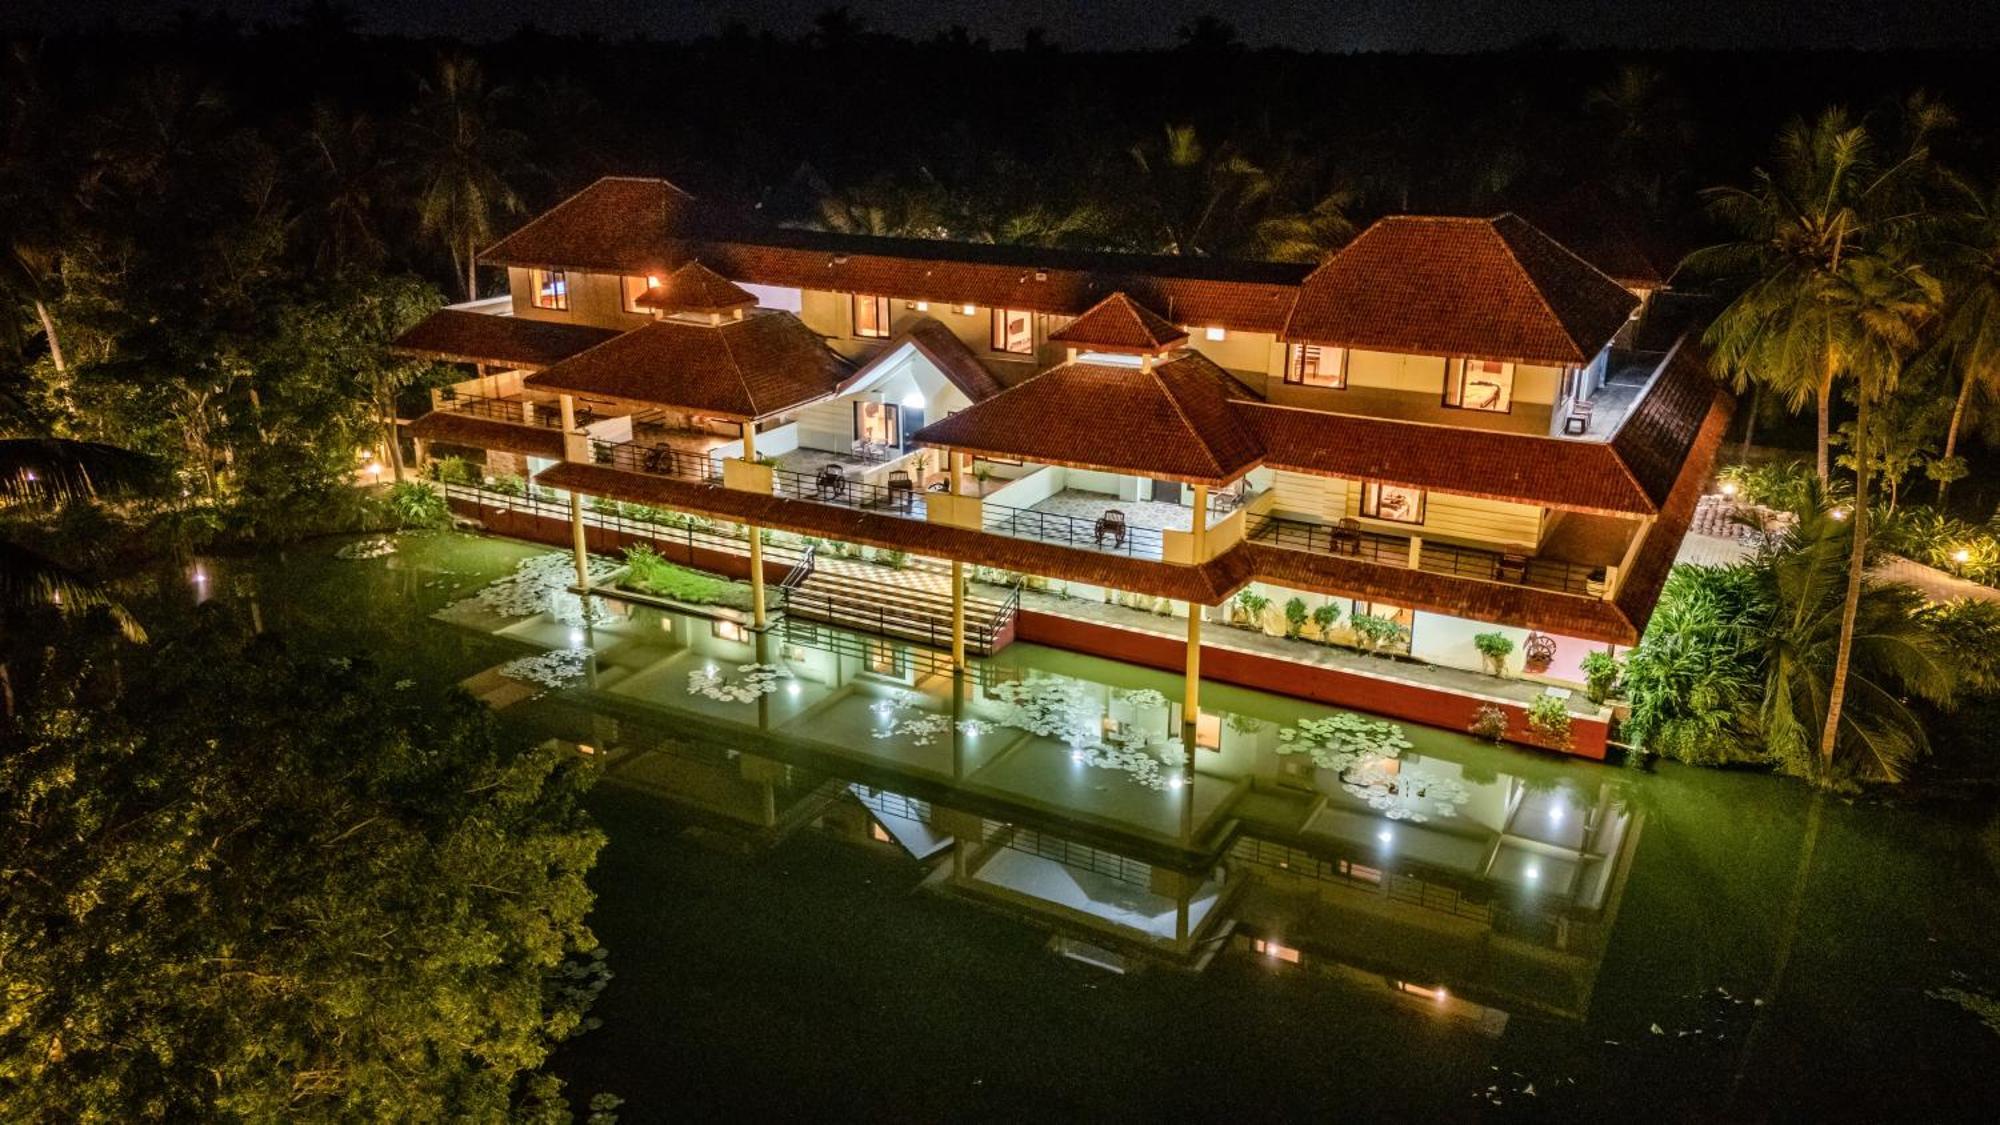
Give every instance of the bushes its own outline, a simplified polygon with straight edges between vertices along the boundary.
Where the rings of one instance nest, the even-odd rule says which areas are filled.
[[[477,486],[482,485],[483,475],[480,467],[464,457],[450,456],[438,460],[432,464],[432,473],[435,479],[442,483],[467,486]]]
[[[1879,517],[1873,540],[1881,548],[1983,585],[2000,586],[2000,535],[1992,524],[1981,526],[1923,507],[1915,507]]]
[[[1384,649],[1408,642],[1408,632],[1401,625],[1386,617],[1363,613],[1356,613],[1349,618],[1349,628],[1353,632],[1360,647],[1366,652],[1381,653]]]
[[[1571,717],[1566,702],[1559,696],[1543,694],[1535,697],[1526,710],[1529,728],[1556,749],[1568,749],[1571,744]]]
[[[1271,599],[1256,593],[1247,587],[1236,595],[1234,601],[1246,618],[1246,626],[1255,629],[1261,629],[1264,611],[1271,605]]]
[[[1795,511],[1818,506],[1823,495],[1813,465],[1803,460],[1782,460],[1755,465],[1737,464],[1727,466],[1716,474],[1725,493],[1731,493],[1738,502],[1783,511]]]
[[[1308,612],[1303,598],[1294,596],[1285,603],[1283,610],[1285,622],[1285,637],[1295,639],[1301,636],[1308,618]]]
[[[1505,668],[1505,658],[1515,650],[1514,642],[1498,631],[1476,634],[1473,639],[1475,646],[1480,653],[1488,671],[1495,676],[1503,675]]]
[[[1593,650],[1585,655],[1579,665],[1586,678],[1586,694],[1593,703],[1602,704],[1613,694],[1624,665],[1608,652]]]
[[[642,544],[627,548],[624,554],[628,570],[617,582],[621,588],[695,605],[716,605],[747,610],[752,608],[752,593],[747,585],[668,562],[650,548]]]
[[[402,529],[434,529],[448,526],[451,520],[451,512],[443,493],[427,483],[419,481],[402,481],[393,485],[387,493],[384,501],[389,517]]]
[[[1468,728],[1469,733],[1478,738],[1491,742],[1498,743],[1505,739],[1510,725],[1508,715],[1504,709],[1494,704],[1482,704],[1476,710]]]
[[[1337,623],[1342,611],[1338,605],[1329,602],[1314,609],[1310,617],[1322,640],[1330,640],[1331,631]]]

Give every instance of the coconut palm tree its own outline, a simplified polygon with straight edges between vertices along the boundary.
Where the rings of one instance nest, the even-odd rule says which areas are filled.
[[[1318,263],[1345,244],[1356,232],[1350,213],[1359,200],[1359,192],[1336,186],[1304,212],[1270,216],[1255,226],[1255,247],[1260,256],[1273,260]]]
[[[1206,146],[1192,125],[1167,125],[1160,139],[1134,145],[1130,151],[1140,173],[1137,200],[1144,224],[1150,228],[1161,252],[1182,255],[1209,254],[1228,247],[1216,227],[1219,215],[1237,215],[1265,200],[1272,188],[1270,176],[1231,145]]]
[[[456,269],[463,269],[468,301],[478,298],[477,249],[494,237],[494,222],[500,215],[520,212],[524,205],[509,181],[519,170],[525,139],[517,132],[501,125],[498,106],[503,91],[487,86],[478,63],[464,56],[440,56],[432,76],[421,83],[411,136],[412,162],[418,187],[417,209],[420,232],[442,240]]]
[[[1957,458],[1958,440],[1976,389],[1991,397],[2000,395],[2000,186],[1984,199],[1967,192],[1965,209],[1944,221],[1938,241],[1941,277],[1945,286],[1946,300],[1932,344],[1923,358],[1927,364],[1957,372],[1959,384],[1939,461],[1964,472]],[[1939,474],[1938,504],[1942,507],[1952,478]]]
[[[156,465],[151,458],[108,444],[47,437],[0,437],[0,504],[55,504],[102,495],[128,494],[146,490],[156,479]],[[101,607],[108,611],[129,639],[144,640],[144,629],[100,587],[40,551],[0,537],[0,613],[54,607],[67,614]]]
[[[1715,370],[1742,391],[1756,382],[1795,411],[1813,403],[1817,413],[1816,468],[1822,482],[1830,478],[1829,444],[1831,409],[1841,368],[1839,340],[1849,332],[1825,296],[1851,257],[1884,251],[1925,218],[1918,195],[1929,160],[1925,141],[1935,119],[1919,117],[1904,156],[1886,161],[1866,128],[1831,108],[1812,123],[1794,122],[1781,133],[1773,167],[1756,169],[1751,187],[1722,187],[1706,193],[1712,215],[1735,231],[1735,240],[1696,251],[1681,263],[1684,270],[1737,289],[1736,296],[1705,332]]]

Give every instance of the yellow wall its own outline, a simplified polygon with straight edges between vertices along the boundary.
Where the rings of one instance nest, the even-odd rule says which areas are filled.
[[[1478,545],[1534,547],[1541,541],[1545,510],[1537,506],[1431,491],[1426,495],[1424,523],[1408,524],[1364,518],[1360,513],[1361,489],[1357,481],[1273,469],[1270,482],[1274,497],[1272,511],[1280,515],[1330,522],[1345,518],[1355,518],[1364,528],[1397,535],[1439,539]]]

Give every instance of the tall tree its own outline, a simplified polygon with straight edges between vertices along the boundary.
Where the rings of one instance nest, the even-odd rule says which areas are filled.
[[[1263,201],[1273,186],[1266,173],[1231,144],[1205,145],[1193,125],[1168,125],[1159,138],[1132,146],[1131,155],[1140,173],[1135,201],[1158,250],[1177,255],[1208,255],[1233,249],[1229,233],[1218,229],[1223,218],[1243,221],[1245,213]]]
[[[1750,188],[1724,187],[1706,193],[1712,214],[1735,232],[1736,240],[1695,251],[1682,264],[1687,271],[1740,289],[1705,333],[1717,372],[1743,390],[1755,381],[1795,410],[1811,402],[1816,410],[1816,469],[1822,481],[1830,479],[1829,439],[1836,381],[1841,372],[1840,340],[1852,334],[1826,295],[1839,287],[1844,265],[1854,256],[1882,252],[1923,215],[1918,193],[1929,157],[1925,139],[1936,124],[1920,122],[1903,157],[1885,162],[1866,128],[1831,108],[1810,124],[1795,121],[1781,133],[1773,167],[1756,169]]]
[[[1951,481],[1964,470],[1958,458],[1958,442],[1976,391],[1982,391],[1989,397],[2000,396],[2000,186],[1985,198],[1966,192],[1967,206],[1944,220],[1938,241],[1941,275],[1947,300],[1925,360],[1946,371],[1956,370],[1958,384],[1937,470],[1939,506],[1944,504]]]
[[[478,297],[477,250],[494,236],[497,217],[520,212],[524,207],[510,181],[519,173],[524,137],[502,124],[503,89],[488,86],[478,64],[466,56],[440,55],[432,74],[421,83],[413,118],[410,158],[418,188],[417,213],[421,232],[441,239],[456,269],[463,271],[467,301]]]

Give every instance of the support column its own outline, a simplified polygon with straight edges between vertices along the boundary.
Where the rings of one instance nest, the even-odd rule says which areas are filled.
[[[745,524],[749,542],[749,562],[751,575],[753,626],[759,630],[765,629],[767,623],[765,583],[761,534],[761,528],[752,524]],[[747,463],[754,463],[756,457],[754,436],[755,432],[755,420],[746,420],[741,426],[743,460]]]
[[[1194,489],[1192,531],[1191,544],[1193,562],[1198,565],[1209,560],[1206,547],[1206,529],[1208,520],[1209,498],[1208,487],[1204,484],[1195,484]]]
[[[1201,634],[1201,606],[1191,601],[1187,603],[1188,619],[1184,693],[1182,719],[1185,724],[1195,724],[1199,715],[1200,654]],[[1192,755],[1194,749],[1190,743],[1187,750]]]
[[[965,588],[962,561],[955,559],[951,563],[952,603],[952,661],[954,675],[963,675],[966,669],[965,622]]]
[[[569,492],[569,512],[572,534],[575,567],[578,589],[589,590],[589,581],[586,530],[583,520],[582,497],[573,487]],[[575,412],[573,395],[565,394],[558,396],[562,431],[565,437],[575,430]]]

